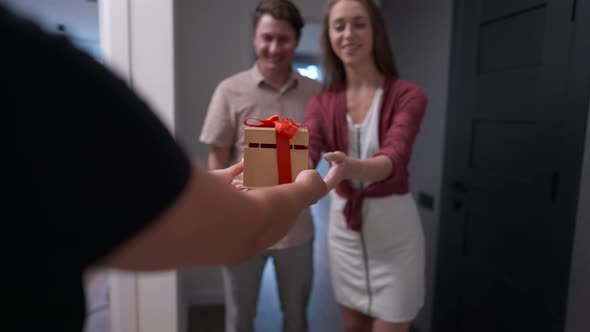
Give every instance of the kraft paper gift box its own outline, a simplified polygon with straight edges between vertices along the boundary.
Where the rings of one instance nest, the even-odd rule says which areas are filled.
[[[277,144],[277,139],[281,139],[274,126],[272,127],[247,127],[244,131],[244,159],[243,186],[247,188],[274,186],[279,184],[293,182],[299,172],[308,168],[308,151],[309,133],[307,129],[303,128],[297,128],[293,137],[288,140],[288,146],[285,142]],[[277,153],[282,147],[283,150]],[[282,156],[282,160],[278,156]]]

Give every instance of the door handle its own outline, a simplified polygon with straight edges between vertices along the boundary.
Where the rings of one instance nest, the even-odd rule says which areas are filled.
[[[466,183],[462,181],[457,180],[452,183],[452,189],[454,194],[452,197],[452,205],[455,210],[461,210],[464,205],[464,199],[465,199],[464,195],[472,192],[477,191],[477,187]]]
[[[467,184],[462,181],[454,181],[452,185],[453,191],[456,193],[462,194],[472,192],[477,190],[478,189],[474,186]]]

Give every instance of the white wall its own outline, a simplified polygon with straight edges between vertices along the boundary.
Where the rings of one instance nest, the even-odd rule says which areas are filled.
[[[104,64],[128,82],[131,80],[129,31],[128,16],[128,2],[119,0],[102,0],[99,5],[99,25],[102,59]],[[137,274],[132,272],[111,271],[109,275],[109,285],[110,325],[112,332],[138,332],[137,284]]]
[[[298,53],[313,56],[319,58],[321,57],[321,53],[320,42],[319,38],[306,38],[308,37],[315,36],[319,37],[321,34],[321,22],[317,21],[306,21],[304,28],[303,26],[302,34],[297,50]]]
[[[226,77],[252,65],[254,60],[252,48],[252,32],[250,15],[256,2],[251,0],[245,1],[227,0],[207,1],[177,0],[175,10],[176,75],[177,127],[176,135],[193,159],[205,164],[209,147],[198,142],[198,138],[211,96],[217,84]],[[182,296],[185,302],[191,304],[223,303],[223,289],[220,268],[196,268],[178,274],[184,291]]]
[[[324,0],[291,0],[296,4],[305,20],[308,21],[321,22],[323,15],[324,5],[326,1]]]
[[[319,23],[322,21],[325,7],[327,0],[292,0],[292,2],[296,4],[306,21]],[[382,0],[375,0],[375,3],[379,4],[387,2],[389,0],[380,1]]]
[[[130,63],[132,83],[133,87],[148,102],[171,131],[175,131],[175,100],[174,13],[174,0],[129,0]],[[169,272],[137,274],[137,288],[138,326],[140,332],[173,331],[185,331],[186,313],[183,309],[183,303],[177,293],[182,291],[182,284],[177,283],[177,274],[174,270]]]
[[[148,103],[170,130],[174,130],[175,99],[173,5],[175,0],[100,0],[100,35],[103,46],[105,62],[120,75],[127,79],[131,85]],[[177,282],[177,274],[173,271],[158,273],[137,273],[125,274],[113,273],[110,281],[111,287],[111,307],[113,332],[121,331],[130,332],[171,331],[186,331],[186,314],[183,303],[179,301],[178,292],[182,290],[182,285]]]
[[[89,2],[85,0],[0,0],[0,2],[8,6],[21,15],[32,19],[48,32],[53,33],[57,33],[57,25],[61,24],[65,26],[66,34],[75,45],[83,49],[97,58],[100,58],[100,48],[98,26],[98,7],[96,2]]]
[[[203,1],[177,0],[176,5],[175,31],[177,71],[177,113],[178,127],[177,135],[191,155],[197,160],[206,161],[208,147],[198,143],[198,138],[211,96],[216,85],[224,78],[232,74],[245,69],[253,64],[251,14],[256,2],[251,0],[243,1],[229,0]]]
[[[435,209],[432,211],[420,209],[426,239],[427,271],[427,291],[426,304],[415,323],[420,331],[429,331],[432,314],[432,307],[434,288],[434,275],[439,217],[439,203],[441,188],[448,87],[453,0],[388,0],[381,3],[386,17],[393,49],[402,78],[415,82],[423,88],[428,96],[428,108],[414,150],[410,170],[411,176],[410,185],[414,193],[424,192],[435,196]]]
[[[50,31],[57,32],[56,28],[57,24],[64,24],[72,34],[78,37],[96,41],[99,41],[98,26],[98,11],[96,2],[90,2],[83,0],[0,0],[0,2],[9,6],[16,10],[23,15],[29,17],[38,22],[45,28]]]

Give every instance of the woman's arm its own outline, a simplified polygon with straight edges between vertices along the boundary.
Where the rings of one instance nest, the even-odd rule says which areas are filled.
[[[422,120],[426,111],[427,99],[423,91],[419,87],[416,86],[400,96],[397,104],[397,108],[393,114],[392,122],[384,132],[383,138],[380,144],[381,148],[374,156],[387,156],[391,160],[393,165],[391,175],[392,181],[399,177],[404,177],[408,176],[408,168],[414,144],[420,128]]]
[[[331,189],[337,185],[337,183],[343,180],[357,180],[375,182],[380,181],[390,176],[392,172],[393,166],[392,160],[388,156],[382,155],[378,155],[369,159],[362,160],[348,157],[344,152],[336,151],[337,152],[325,153],[324,158],[330,163],[331,167],[325,179],[329,189]]]
[[[373,157],[362,160],[348,157],[345,153],[338,151],[324,154],[325,159],[332,165],[325,178],[328,188],[332,189],[342,180],[356,180],[376,182],[392,179],[396,176],[408,176],[407,168],[410,160],[411,152],[425,112],[427,100],[426,96],[420,88],[415,86],[401,94],[396,105],[397,109],[391,111],[393,117],[390,123],[384,131],[383,138],[380,144],[381,148]]]

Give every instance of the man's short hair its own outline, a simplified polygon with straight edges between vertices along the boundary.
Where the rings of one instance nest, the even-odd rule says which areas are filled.
[[[268,14],[277,20],[283,20],[289,23],[293,28],[296,34],[298,41],[301,35],[301,31],[304,25],[304,21],[297,7],[289,0],[261,0],[257,6],[254,15],[253,21],[255,30],[260,19],[264,14]]]

